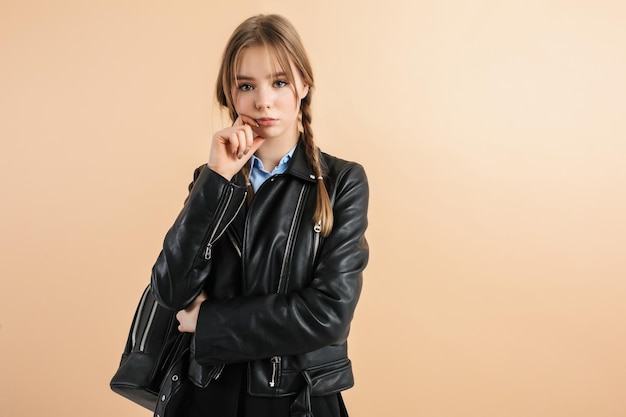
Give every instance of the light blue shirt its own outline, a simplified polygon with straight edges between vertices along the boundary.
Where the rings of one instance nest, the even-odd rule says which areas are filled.
[[[255,193],[263,183],[271,176],[284,173],[287,169],[296,147],[295,145],[280,161],[278,165],[274,168],[272,172],[268,172],[264,167],[260,159],[254,155],[251,158],[251,168],[249,178],[252,187]]]

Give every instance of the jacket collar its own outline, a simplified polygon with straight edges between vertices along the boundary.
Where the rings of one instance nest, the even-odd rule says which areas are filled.
[[[306,155],[306,146],[301,138],[300,139],[295,150],[288,167],[285,173],[296,177],[306,181],[312,182],[316,182],[316,177],[313,170],[309,164]]]

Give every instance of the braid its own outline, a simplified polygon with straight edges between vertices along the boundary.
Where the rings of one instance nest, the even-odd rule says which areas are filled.
[[[301,101],[301,120],[304,132],[303,135],[307,159],[314,170],[315,175],[318,180],[317,195],[317,201],[315,213],[313,218],[314,224],[321,226],[321,232],[322,236],[328,236],[332,230],[333,224],[333,213],[328,191],[323,180],[321,165],[319,154],[314,142],[311,124],[310,95]]]
[[[229,111],[231,119],[235,121],[238,116],[233,95],[237,78],[237,68],[240,63],[241,53],[245,48],[253,46],[265,46],[272,57],[276,58],[279,67],[285,70],[287,77],[291,84],[295,86],[295,78],[292,69],[292,65],[297,69],[304,83],[308,88],[308,93],[301,101],[301,122],[304,131],[302,137],[305,145],[306,157],[317,178],[317,199],[315,213],[313,219],[316,231],[320,227],[322,236],[327,236],[331,233],[333,226],[333,213],[328,191],[322,177],[321,157],[314,142],[311,126],[311,98],[314,87],[313,73],[310,62],[298,33],[290,22],[282,16],[276,15],[257,15],[246,20],[237,27],[231,36],[224,51],[220,68],[217,79],[216,92],[218,103]],[[249,183],[250,167],[248,163],[241,171],[247,183]],[[251,186],[247,184],[250,198],[253,194]]]
[[[251,184],[250,179],[251,164],[250,160],[242,167],[241,171],[241,175],[242,174],[246,183],[247,193],[247,201],[248,205],[250,205],[254,194],[254,191]]]

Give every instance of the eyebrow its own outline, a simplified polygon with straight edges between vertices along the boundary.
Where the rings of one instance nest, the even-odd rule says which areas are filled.
[[[256,79],[253,77],[248,76],[244,75],[237,75],[236,78],[237,80],[246,81],[252,81]],[[286,77],[287,74],[283,71],[276,73],[265,78],[270,79],[282,77]]]

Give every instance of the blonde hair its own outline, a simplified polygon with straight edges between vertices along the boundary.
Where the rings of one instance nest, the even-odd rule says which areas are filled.
[[[322,177],[322,171],[320,155],[314,141],[311,125],[311,99],[314,86],[312,67],[297,31],[289,21],[280,15],[257,15],[246,20],[236,28],[226,45],[217,79],[216,91],[218,103],[227,109],[233,122],[238,117],[234,104],[233,94],[241,52],[244,48],[261,45],[275,58],[291,85],[295,85],[295,79],[292,69],[292,64],[299,72],[305,85],[309,87],[308,94],[301,100],[300,117],[303,131],[301,137],[305,146],[306,157],[317,179],[317,202],[313,222],[316,227],[321,225],[321,234],[326,237],[330,234],[333,224],[333,214],[328,191]],[[243,170],[247,180],[250,168],[246,166]]]

